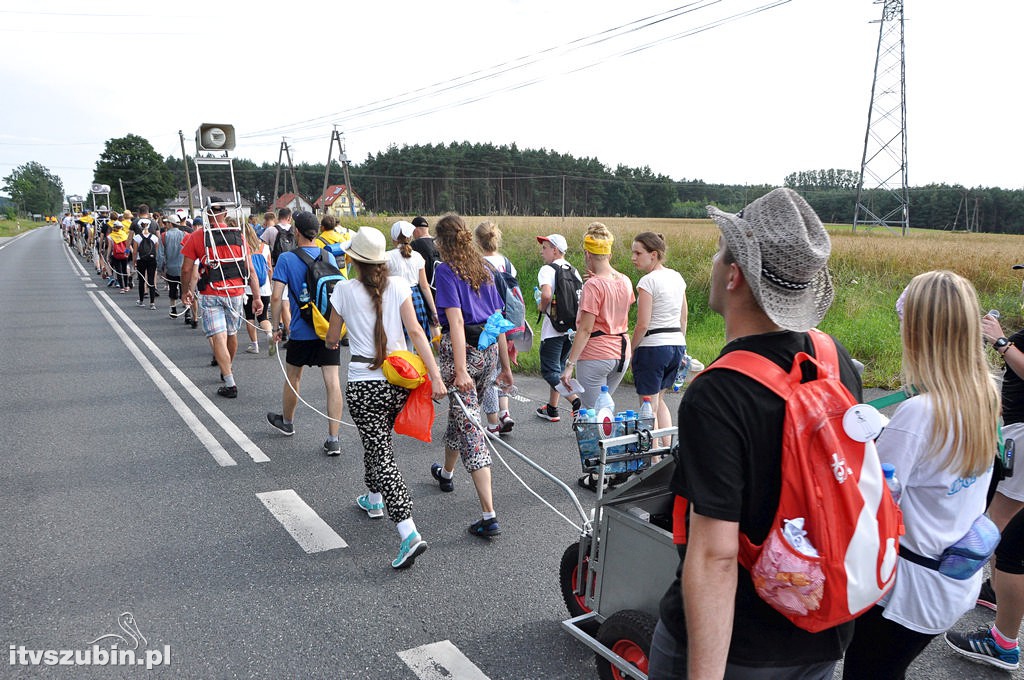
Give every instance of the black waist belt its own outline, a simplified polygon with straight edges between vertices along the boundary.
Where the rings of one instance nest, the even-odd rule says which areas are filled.
[[[940,565],[940,560],[926,557],[919,554],[901,545],[899,548],[899,556],[911,562],[938,572]]]
[[[478,345],[479,339],[485,327],[486,323],[468,324],[464,324],[464,331],[467,347],[471,347],[474,349],[478,349]],[[450,334],[450,327],[442,330],[442,334]]]
[[[645,333],[645,337],[655,334],[663,333],[667,333],[682,332],[680,326],[675,327],[671,327],[650,329]]]
[[[624,369],[626,355],[627,339],[625,333],[610,334],[621,337],[620,357],[615,369],[614,372],[618,373],[622,373]],[[591,337],[597,337],[607,335],[609,334],[599,330],[591,332]]]
[[[350,355],[350,362],[363,363],[370,364],[372,365],[376,360],[373,358],[357,355]]]

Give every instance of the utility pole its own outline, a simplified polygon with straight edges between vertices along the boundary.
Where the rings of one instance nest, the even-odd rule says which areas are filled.
[[[121,178],[118,179],[122,201],[122,209],[128,209],[128,206],[125,197],[123,185],[123,182]]]
[[[187,191],[187,196],[189,208],[189,217],[194,216],[194,206],[189,168],[185,148],[183,132],[179,129],[179,136],[182,150],[183,162],[186,177]]]
[[[282,155],[286,160],[288,165],[288,169],[292,184],[292,193],[298,195],[298,188],[295,174],[289,147],[286,140],[282,138],[275,176],[274,193],[274,203],[276,203],[280,196],[278,192],[280,176],[282,167]],[[285,181],[287,185],[287,177]]]
[[[902,0],[875,0],[875,4],[883,4],[882,18],[879,22],[879,35],[869,109],[853,225],[855,233],[859,224],[878,225],[888,228],[899,225],[903,235],[907,234],[909,226],[909,201],[907,185],[907,127],[906,122],[904,16]],[[880,204],[871,207],[866,205],[867,193]]]

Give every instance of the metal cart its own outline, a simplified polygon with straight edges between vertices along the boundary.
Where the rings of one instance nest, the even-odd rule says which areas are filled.
[[[584,510],[574,490],[496,435],[490,434],[456,397],[469,419],[487,436],[497,454],[496,444],[522,461],[566,492],[580,520],[580,539],[566,548],[559,567],[560,588],[570,615],[561,625],[567,632],[595,652],[599,676],[604,680],[626,678],[645,680],[651,640],[658,615],[660,600],[675,577],[679,557],[670,531],[674,497],[669,487],[676,465],[669,449],[650,446],[661,437],[675,437],[678,429],[674,427],[599,440],[599,455],[592,466],[584,465],[584,471],[598,474],[596,506],[589,512]],[[607,493],[601,493],[606,470],[616,464],[648,460],[657,455],[664,456],[658,463],[630,476],[628,480]],[[568,521],[573,522],[531,490],[539,499]],[[612,453],[625,448],[631,449],[625,453]]]

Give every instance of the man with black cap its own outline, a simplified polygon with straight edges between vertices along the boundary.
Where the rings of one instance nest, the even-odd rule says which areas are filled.
[[[411,221],[414,228],[410,244],[413,250],[419,253],[425,261],[424,271],[433,296],[436,297],[436,290],[434,286],[434,267],[440,260],[440,254],[433,238],[429,234],[429,224],[423,216],[416,216]]]
[[[676,494],[675,525],[681,560],[676,579],[661,602],[661,614],[651,645],[648,678],[742,678],[827,680],[852,639],[853,621],[814,633],[799,628],[757,595],[750,573],[737,562],[741,533],[756,546],[766,540],[781,496],[782,433],[786,402],[758,381],[732,370],[707,370],[686,390],[680,406],[678,462],[670,488]],[[718,251],[712,262],[709,307],[724,317],[726,342],[722,355],[741,349],[766,357],[788,373],[798,352],[815,353],[807,331],[820,323],[835,296],[828,268],[831,243],[821,221],[802,197],[784,187],[755,200],[738,214],[727,214],[709,205],[708,212],[721,230]],[[845,349],[836,342],[841,381],[859,401],[862,386],[855,365]]]
[[[299,313],[299,302],[309,268],[295,250],[281,253],[273,270],[271,303],[272,319],[281,319],[285,291],[288,290],[288,303],[292,309],[285,365],[286,379],[282,395],[282,413],[267,412],[267,420],[276,429],[287,436],[295,434],[293,420],[298,401],[301,377],[305,366],[316,366],[321,368],[327,396],[328,437],[323,446],[323,453],[329,456],[339,455],[341,450],[338,436],[340,419],[342,415],[342,394],[339,374],[340,348],[328,349],[312,327]],[[301,249],[312,258],[321,257],[338,266],[334,256],[328,251],[322,249],[315,241],[320,230],[318,221],[312,213],[303,211],[294,214],[292,222],[296,233],[297,250]],[[277,342],[281,339],[283,328],[279,323],[272,341]]]

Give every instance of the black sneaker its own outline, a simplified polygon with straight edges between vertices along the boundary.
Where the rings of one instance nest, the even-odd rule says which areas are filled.
[[[550,405],[550,404],[546,404],[538,408],[535,412],[536,415],[541,418],[553,422],[559,422],[560,419],[557,408]]]
[[[266,418],[270,425],[286,436],[292,436],[295,432],[293,423],[284,423],[283,415],[267,412]]]
[[[217,393],[220,396],[228,398],[236,398],[238,393],[237,386],[231,386],[223,385],[218,388]]]
[[[441,464],[435,462],[431,466],[431,475],[438,481],[440,490],[443,492],[452,492],[454,489],[454,479],[446,479],[440,474],[443,467]]]
[[[1005,670],[1016,670],[1019,666],[1019,648],[1003,649],[996,643],[989,627],[981,626],[975,632],[963,633],[951,631],[945,633],[945,640],[948,646],[959,654],[976,661],[992,665]]]
[[[341,452],[340,440],[327,440],[323,446],[323,453],[328,456],[338,456]]]
[[[482,519],[471,525],[468,530],[472,535],[483,537],[489,537],[498,535],[502,533],[496,518]]]
[[[990,579],[986,579],[982,585],[976,603],[978,605],[989,609],[995,611],[997,610],[997,605],[996,596],[992,587]]]

